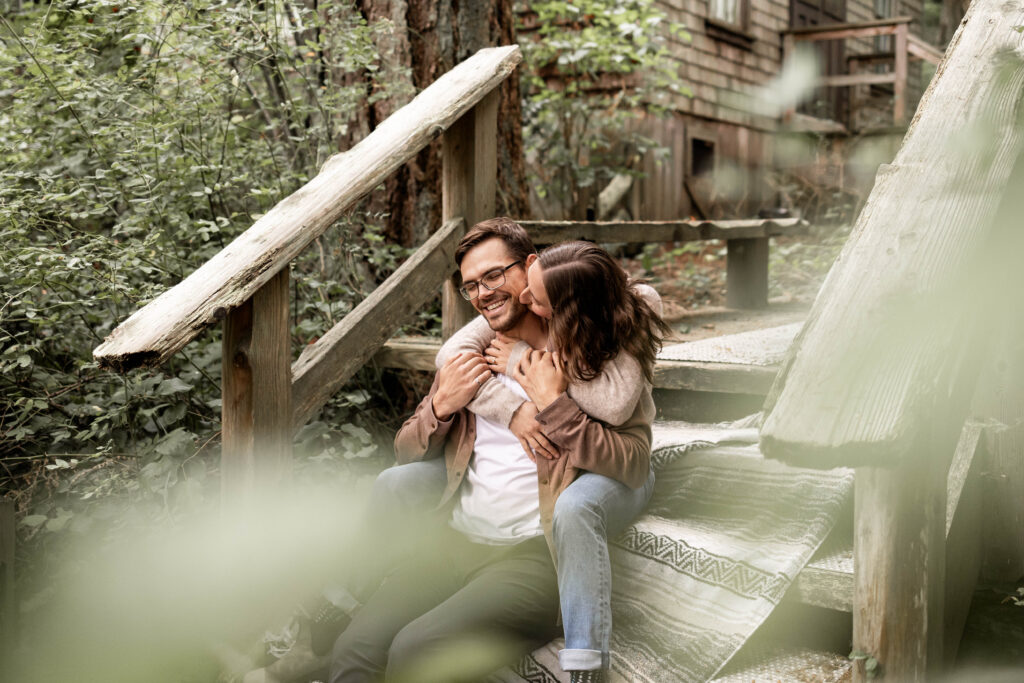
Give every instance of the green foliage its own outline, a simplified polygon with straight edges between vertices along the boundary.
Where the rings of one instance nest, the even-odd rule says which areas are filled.
[[[879,676],[881,672],[878,660],[871,655],[862,651],[854,650],[849,654],[848,658],[854,661],[863,660],[867,678],[870,680]]]
[[[634,161],[649,151],[662,158],[668,151],[640,132],[637,120],[643,116],[661,114],[674,96],[691,95],[681,84],[675,61],[671,58],[670,43],[690,41],[682,25],[670,21],[651,0],[585,0],[581,2],[550,1],[529,3],[530,10],[536,14],[537,31],[521,39],[526,67],[522,81],[524,89],[524,143],[531,189],[541,198],[556,202],[564,215],[584,218],[581,191],[592,186],[600,187],[618,173],[638,173]]]
[[[392,84],[379,81],[375,37],[392,29],[387,22],[369,26],[348,3],[319,2],[316,12],[297,2],[236,3],[224,0],[177,2],[87,0],[21,4],[0,17],[0,234],[0,447],[4,468],[0,480],[30,513],[22,523],[23,542],[74,527],[72,510],[99,510],[97,501],[115,492],[136,502],[145,501],[155,515],[176,514],[202,498],[211,479],[220,418],[220,335],[205,334],[160,369],[117,374],[99,369],[90,352],[120,321],[202,264],[284,197],[299,188],[342,143],[366,102],[392,94]],[[395,268],[405,251],[381,238],[380,217],[356,213],[334,226],[293,264],[295,349],[317,337]],[[333,443],[339,456],[370,456],[365,430],[351,434],[324,426],[353,420],[374,431],[374,401],[359,391],[340,396],[327,410],[317,447]]]

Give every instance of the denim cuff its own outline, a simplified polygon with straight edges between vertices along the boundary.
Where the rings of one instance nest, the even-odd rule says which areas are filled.
[[[581,649],[563,649],[559,651],[559,662],[563,671],[580,671],[599,670],[607,668],[606,656],[599,650]]]

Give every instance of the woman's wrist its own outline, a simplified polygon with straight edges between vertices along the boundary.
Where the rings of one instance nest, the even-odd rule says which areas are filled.
[[[537,407],[541,411],[547,408],[552,403],[559,398],[564,391],[547,390],[539,391],[537,396],[532,397],[534,403]]]

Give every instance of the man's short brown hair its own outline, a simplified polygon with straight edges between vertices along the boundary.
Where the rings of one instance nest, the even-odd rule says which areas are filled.
[[[506,245],[510,253],[516,260],[525,261],[530,254],[535,254],[536,250],[525,229],[509,217],[496,217],[478,223],[472,227],[460,241],[455,252],[454,258],[457,266],[461,266],[461,262],[468,251],[482,242],[495,237],[500,238]]]

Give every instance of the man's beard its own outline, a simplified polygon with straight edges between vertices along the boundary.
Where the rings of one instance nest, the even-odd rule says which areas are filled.
[[[504,333],[516,327],[529,310],[525,305],[520,302],[514,297],[509,296],[507,300],[505,313],[500,319],[492,320],[485,315],[485,319],[493,331]]]

